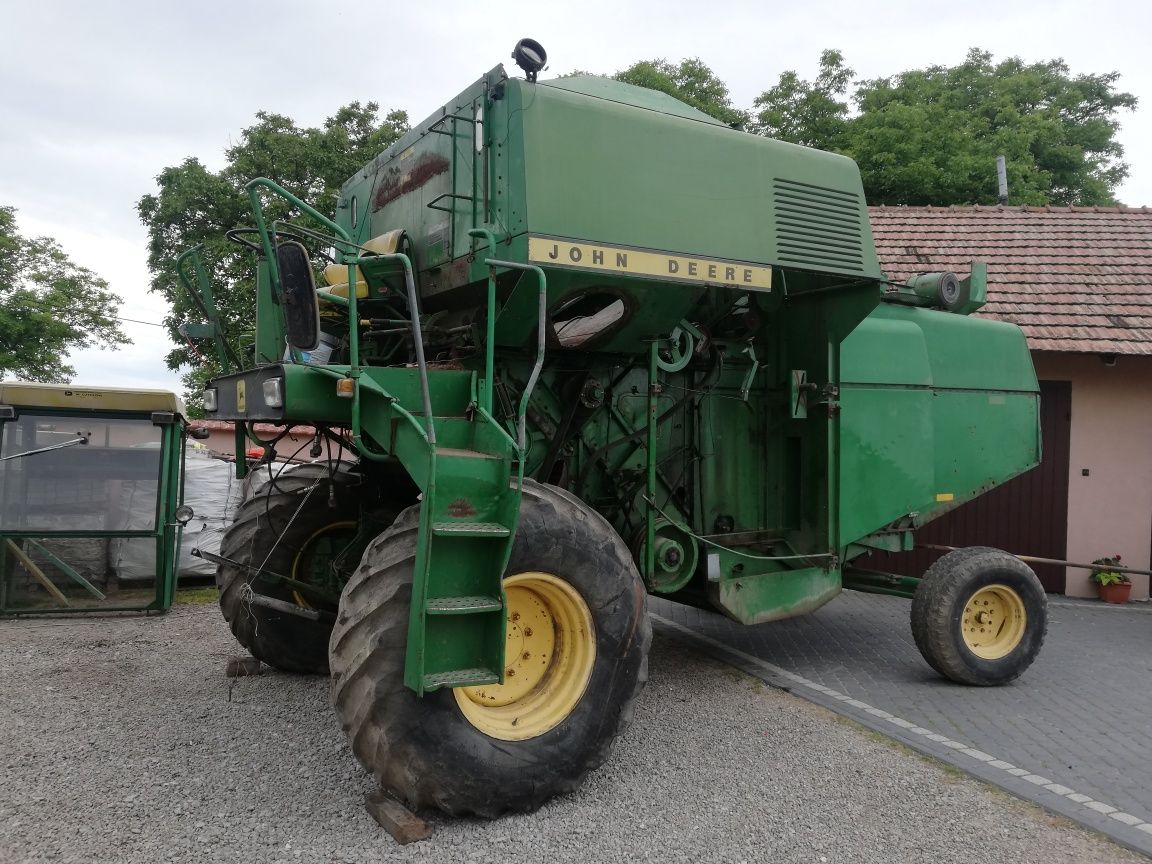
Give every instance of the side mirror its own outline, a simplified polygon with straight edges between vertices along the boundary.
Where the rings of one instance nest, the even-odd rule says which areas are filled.
[[[281,242],[277,247],[277,261],[282,291],[287,343],[301,352],[316,350],[320,342],[319,310],[314,275],[307,251],[301,243],[295,241]]]

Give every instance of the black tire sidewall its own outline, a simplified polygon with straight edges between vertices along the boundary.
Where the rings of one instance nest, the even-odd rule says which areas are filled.
[[[998,686],[1015,680],[1031,665],[1041,649],[1047,631],[1047,599],[1042,584],[1028,565],[1007,553],[986,546],[955,551],[941,558],[927,572],[913,599],[912,610],[912,628],[917,646],[929,664],[944,676],[960,683],[979,686]],[[1026,618],[1020,641],[1011,652],[1000,658],[992,659],[981,658],[968,647],[963,636],[963,616],[967,604],[977,592],[991,585],[1002,585],[1015,593],[1023,605]]]
[[[403,685],[403,659],[406,648],[407,627],[390,630],[376,649],[393,652],[386,673],[395,680],[379,683],[379,711],[389,719],[390,753],[381,780],[414,806],[434,805],[449,813],[495,816],[506,810],[530,811],[555,794],[572,790],[589,770],[603,763],[620,728],[622,712],[628,711],[646,674],[649,628],[644,587],[623,542],[601,518],[561,496],[533,494],[529,485],[522,500],[520,521],[506,573],[541,572],[557,576],[577,590],[589,608],[595,627],[596,657],[585,693],[570,714],[554,728],[533,738],[513,742],[489,737],[467,721],[452,690],[445,689],[419,696]],[[392,602],[408,603],[411,595],[411,582],[398,589]],[[490,809],[479,802],[497,798]]]
[[[958,591],[950,610],[950,634],[956,646],[957,653],[964,658],[965,665],[984,682],[994,685],[1008,682],[1019,676],[1039,652],[1044,636],[1044,628],[1034,625],[1045,617],[1046,599],[1042,591],[1037,592],[1033,577],[1017,570],[1004,567],[991,567],[974,576],[965,590]],[[979,657],[967,645],[963,636],[963,615],[967,603],[976,592],[991,585],[1002,585],[1014,591],[1023,604],[1025,612],[1025,625],[1021,640],[1012,651],[1003,657],[992,660]]]
[[[357,522],[360,513],[349,483],[311,475],[305,488],[320,479],[306,501],[302,500],[307,491],[279,492],[275,484],[267,484],[259,494],[241,507],[234,528],[249,520],[258,521],[249,540],[245,532],[226,534],[221,547],[222,556],[268,572],[290,576],[294,564],[307,543],[325,528],[340,522]],[[222,610],[239,642],[257,659],[283,671],[322,674],[328,673],[328,644],[333,618],[324,615],[315,620],[248,603],[245,598],[245,586],[258,594],[294,603],[293,588],[254,571],[223,566],[218,571]],[[329,489],[333,490],[336,507],[329,507]],[[309,476],[296,471],[294,481]]]

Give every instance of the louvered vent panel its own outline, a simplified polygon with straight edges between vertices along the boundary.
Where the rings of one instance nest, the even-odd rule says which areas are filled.
[[[778,260],[785,265],[864,272],[863,227],[863,208],[858,194],[782,179],[774,179],[773,194]]]

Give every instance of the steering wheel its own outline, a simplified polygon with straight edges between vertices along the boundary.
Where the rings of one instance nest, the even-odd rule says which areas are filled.
[[[259,241],[260,233],[257,228],[235,228],[227,231],[225,235],[228,239],[245,247],[259,255],[264,255],[264,249]],[[273,239],[288,239],[306,243],[310,238],[290,230],[282,229],[274,232]],[[322,252],[317,252],[318,256],[334,262],[332,257]],[[246,239],[250,236],[257,237],[255,241]]]

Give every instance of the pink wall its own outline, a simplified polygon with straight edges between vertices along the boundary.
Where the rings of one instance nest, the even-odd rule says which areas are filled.
[[[1033,353],[1039,379],[1072,381],[1072,399],[1067,560],[1088,563],[1098,557],[1120,553],[1126,565],[1148,570],[1152,527],[1152,357],[1118,355],[1115,366],[1106,366],[1098,354]],[[1067,596],[1080,597],[1097,596],[1087,570],[1067,569]],[[1132,599],[1149,599],[1149,576],[1133,575]]]

